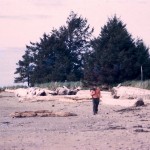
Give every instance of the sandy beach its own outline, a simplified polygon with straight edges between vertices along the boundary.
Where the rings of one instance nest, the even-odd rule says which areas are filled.
[[[120,99],[116,100],[111,98],[108,92],[102,92],[102,101],[99,106],[99,111],[97,115],[92,115],[92,103],[90,100],[77,102],[61,101],[47,101],[31,102],[27,101],[22,103],[20,103],[13,93],[3,92],[0,95],[0,150],[149,150],[150,148],[150,106],[148,100],[145,106],[139,107],[130,107],[134,102],[134,100],[124,100],[124,102]],[[41,110],[62,111],[72,112],[77,114],[77,116],[63,117],[36,117],[18,118],[14,118],[10,117],[10,113],[18,111],[32,111]]]

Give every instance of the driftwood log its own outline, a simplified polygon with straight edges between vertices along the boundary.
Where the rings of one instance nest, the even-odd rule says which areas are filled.
[[[10,114],[11,117],[13,118],[17,118],[32,117],[64,117],[73,116],[77,116],[77,114],[69,112],[55,112],[47,110],[39,110],[37,111],[30,111],[16,112]]]
[[[150,99],[150,90],[143,89],[134,87],[126,86],[122,86],[118,85],[117,87],[113,87],[111,90],[111,94],[113,98],[118,99],[116,98],[123,99],[136,99],[141,98],[146,99]]]

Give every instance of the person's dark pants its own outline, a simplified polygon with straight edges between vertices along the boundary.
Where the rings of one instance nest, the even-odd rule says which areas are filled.
[[[99,98],[94,98],[92,99],[93,103],[93,113],[94,115],[98,113],[98,108],[99,102]]]

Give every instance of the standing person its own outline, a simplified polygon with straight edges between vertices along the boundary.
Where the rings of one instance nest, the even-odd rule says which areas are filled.
[[[100,88],[95,86],[91,89],[90,88],[90,93],[92,97],[93,107],[93,113],[94,115],[98,113],[98,107],[101,95]]]

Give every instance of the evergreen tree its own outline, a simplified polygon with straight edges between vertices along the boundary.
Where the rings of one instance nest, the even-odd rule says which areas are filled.
[[[17,78],[16,76],[14,82],[17,83],[22,83],[27,82],[29,87],[30,86],[32,85],[32,74],[34,69],[34,65],[32,64],[33,58],[30,52],[31,51],[26,50],[24,55],[22,56],[22,60],[18,60],[20,61],[17,63],[18,68],[16,68],[15,74],[19,74],[19,75]]]
[[[54,58],[54,53],[53,46],[55,43],[55,38],[52,36],[46,35],[48,34],[43,34],[43,37],[40,38],[40,41],[35,43],[35,51],[33,48],[34,52],[34,57],[35,69],[33,75],[35,80],[33,81],[36,83],[42,83],[46,82],[45,80],[47,79],[47,75],[51,73],[52,72],[55,59]]]
[[[32,82],[35,83],[41,83],[53,81],[63,81],[67,80],[72,81],[77,81],[83,78],[83,73],[84,53],[86,53],[89,49],[90,45],[89,44],[91,34],[92,36],[93,29],[90,30],[89,24],[88,26],[87,24],[87,20],[77,16],[78,15],[73,12],[71,12],[71,13],[67,19],[67,24],[66,26],[62,26],[58,29],[60,30],[53,29],[50,34],[51,35],[45,34],[43,34],[43,37],[41,37],[39,42],[34,43],[30,42],[30,45],[26,47],[28,48],[27,52],[32,53],[32,64],[34,65],[34,69],[32,72]],[[19,70],[15,73],[21,74],[20,70]],[[19,62],[19,68],[21,69],[22,67]],[[23,81],[23,79],[18,79],[18,81]],[[21,61],[24,63],[25,59]]]
[[[88,68],[88,72],[86,72],[85,77],[86,80],[90,80],[102,83],[106,83],[108,84],[121,82],[127,80],[137,79],[140,74],[139,69],[140,71],[139,64],[139,56],[137,55],[138,51],[140,53],[140,57],[142,56],[147,60],[148,60],[149,55],[147,49],[144,48],[146,47],[139,48],[139,46],[136,46],[134,40],[131,35],[132,34],[129,34],[126,28],[126,25],[123,24],[121,20],[114,16],[113,18],[108,20],[107,24],[101,29],[100,35],[91,42],[93,48],[93,52],[88,59],[88,64],[84,67]],[[92,77],[93,74],[93,78],[88,78],[88,76]],[[87,66],[90,66],[89,69]],[[143,52],[145,55],[143,56]],[[138,42],[137,45],[139,45]]]
[[[138,60],[135,65],[136,65],[138,69],[137,74],[137,79],[141,79],[141,74],[139,73],[141,70],[141,66],[142,68],[144,77],[143,75],[143,79],[149,79],[150,77],[150,62],[149,49],[150,48],[146,47],[142,39],[137,39],[135,43],[136,49],[137,50],[136,53]]]
[[[92,34],[94,30],[93,27],[91,30],[90,27],[87,23],[87,19],[84,19],[80,16],[79,18],[78,15],[73,12],[71,12],[68,18],[66,24],[67,22],[67,36],[66,45],[68,50],[70,51],[71,55],[70,59],[72,60],[70,66],[71,64],[71,69],[69,74],[67,78],[69,80],[78,80],[83,79],[83,70],[84,60],[84,56],[90,49],[90,41]]]
[[[61,26],[63,27],[60,27],[58,31],[56,30],[53,31],[53,35],[55,38],[55,43],[52,48],[53,50],[54,48],[53,55],[54,53],[53,59],[54,57],[54,61],[53,68],[51,74],[48,74],[48,75],[50,79],[50,81],[63,81],[67,80],[67,75],[69,74],[70,70],[70,64],[72,60],[70,59],[71,57],[70,50],[69,52],[66,46],[67,32],[67,31],[65,26]]]

